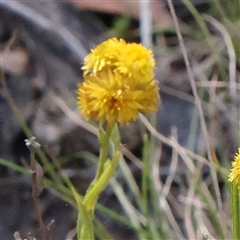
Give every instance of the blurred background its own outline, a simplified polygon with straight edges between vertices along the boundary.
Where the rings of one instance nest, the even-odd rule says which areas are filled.
[[[90,160],[96,158],[99,148],[95,128],[82,120],[76,104],[76,96],[77,84],[83,80],[81,68],[84,58],[94,46],[110,37],[124,38],[127,42],[141,42],[139,2],[112,0],[106,1],[66,0],[64,1],[1,1],[0,12],[0,55],[1,59],[0,118],[0,158],[26,168],[29,163],[29,153],[23,142],[27,137],[25,125],[41,144],[51,163],[55,157],[61,162],[61,166],[76,186],[80,193],[84,193],[95,173],[95,164]],[[239,50],[240,42],[240,10],[238,1],[193,0],[186,4],[179,0],[173,2],[194,74],[194,78],[201,101],[208,132],[212,153],[217,163],[228,169],[239,144],[240,84],[239,78],[240,64]],[[161,100],[157,117],[157,129],[163,137],[170,139],[174,138],[179,145],[203,157],[208,157],[195,100],[167,1],[163,0],[151,1],[152,29],[152,47],[156,60],[156,78],[159,82]],[[0,165],[0,239],[11,240],[15,231],[19,231],[24,239],[29,232],[36,236],[38,226],[35,216],[31,194],[31,184],[29,176],[22,174],[10,167]],[[47,225],[54,218],[53,239],[73,239],[73,234],[76,223],[76,211],[51,185],[42,192],[40,199],[43,218]],[[189,167],[183,159],[179,158],[167,197],[171,212],[179,228],[165,228],[172,231],[171,239],[190,238],[182,205],[188,205],[186,198],[190,181],[188,175]],[[143,137],[146,132],[146,126],[140,121],[121,127],[122,141],[125,147],[126,161],[137,183],[141,182],[140,160],[143,154]],[[135,231],[103,211],[97,210],[96,216],[114,239],[139,239]],[[160,168],[158,173],[163,184],[172,172],[172,159],[175,151],[172,143],[163,138],[156,141],[156,150],[159,154]],[[123,216],[126,214],[113,191],[109,186],[99,199],[101,204]],[[218,174],[218,179],[222,200],[229,220],[229,201],[223,178]],[[118,170],[117,178],[127,196],[136,205],[122,172]],[[209,181],[210,170],[207,164],[201,164],[201,179]],[[214,230],[214,225],[205,215],[205,219],[209,226],[208,231],[217,238],[218,232]],[[17,111],[24,123],[16,115]],[[182,233],[175,234],[176,229]]]

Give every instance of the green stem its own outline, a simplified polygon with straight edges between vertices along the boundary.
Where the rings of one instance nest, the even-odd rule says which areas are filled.
[[[77,226],[79,231],[80,228],[80,230],[78,233],[78,239],[81,240],[94,240],[94,234],[93,221],[94,215],[93,211],[87,211],[86,207],[83,205],[82,204],[81,214],[78,215],[78,221]]]
[[[121,157],[121,152],[119,151],[117,151],[112,159],[107,161],[104,165],[104,169],[102,175],[88,191],[83,200],[83,204],[89,212],[95,209],[95,206],[97,202],[98,198],[100,194],[105,188],[108,184],[110,180],[114,175],[114,172],[117,166],[118,166],[120,155]]]
[[[92,184],[93,184],[99,179],[102,174],[104,169],[104,165],[106,161],[107,157],[109,144],[112,128],[113,127],[108,124],[106,130],[106,132],[102,129],[102,125],[99,126],[99,132],[100,150],[99,161],[98,163],[96,176]]]
[[[83,240],[87,239],[90,240],[94,240],[94,230],[93,226],[94,212],[98,198],[101,193],[105,188],[111,179],[114,175],[115,170],[118,165],[119,160],[121,156],[121,152],[119,151],[120,145],[117,140],[116,147],[114,142],[114,151],[113,156],[111,160],[107,160],[109,145],[113,128],[115,127],[111,124],[107,124],[106,131],[103,130],[102,123],[100,123],[99,128],[99,132],[100,152],[96,175],[93,181],[89,187],[86,193],[84,198],[80,197],[78,193],[72,188],[75,198],[78,204],[78,211],[79,211],[77,224],[78,240]],[[116,130],[118,134],[118,129],[116,129]]]
[[[234,239],[240,239],[240,189],[237,188],[239,187],[235,185],[237,184],[232,184],[232,209],[233,227],[233,233]]]
[[[103,172],[100,177],[100,178],[96,180],[96,181],[87,192],[86,196],[84,198],[81,202],[79,206],[80,208],[80,213],[78,217],[78,225],[77,223],[79,237],[78,238],[79,240],[83,240],[87,239],[90,240],[94,240],[94,230],[93,226],[94,212],[98,198],[100,194],[105,188],[109,182],[112,177],[114,176],[114,172],[117,166],[118,166],[118,162],[121,155],[121,152],[116,152],[115,155],[112,160],[108,160],[104,165]]]
[[[93,211],[87,211],[87,209],[82,202],[83,202],[83,199],[81,195],[77,192],[73,186],[70,186],[73,194],[76,201],[78,210],[77,229],[77,239],[79,240],[83,240],[87,239],[90,240],[94,240],[94,234],[93,225],[92,220],[93,222],[94,215]]]

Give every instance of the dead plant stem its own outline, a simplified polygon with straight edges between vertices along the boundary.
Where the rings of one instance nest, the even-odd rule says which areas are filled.
[[[39,193],[38,185],[37,180],[37,172],[36,165],[37,163],[35,157],[35,152],[31,151],[30,154],[30,162],[32,174],[31,181],[32,179],[32,196],[34,204],[35,212],[37,220],[39,224],[40,230],[41,240],[47,240],[45,231],[45,227],[41,214],[40,208]]]

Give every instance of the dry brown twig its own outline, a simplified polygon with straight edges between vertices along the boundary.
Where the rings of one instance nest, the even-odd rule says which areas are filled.
[[[36,154],[37,149],[41,147],[41,145],[37,142],[35,137],[34,136],[29,139],[25,139],[25,143],[28,148],[30,152],[30,171],[32,175],[32,196],[33,198],[36,217],[40,227],[40,232],[41,240],[52,240],[53,238],[52,234],[54,226],[55,226],[55,220],[51,220],[51,221],[46,227],[44,224],[41,213],[40,208],[40,201],[39,197],[41,193],[44,188],[43,179],[43,171],[41,166],[37,161],[35,157],[35,152]]]
[[[46,228],[43,222],[39,205],[39,196],[43,189],[43,173],[41,165],[39,164],[35,158],[35,155],[36,151],[41,145],[37,142],[35,137],[31,137],[30,139],[25,139],[25,143],[28,148],[30,152],[30,162],[31,170],[32,178],[31,176],[32,184],[32,194],[36,216],[38,222],[40,227],[40,231],[41,239],[43,240],[47,240],[46,235]]]

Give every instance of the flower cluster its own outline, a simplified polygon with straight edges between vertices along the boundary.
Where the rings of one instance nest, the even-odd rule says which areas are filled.
[[[238,148],[238,154],[237,152],[234,158],[234,161],[232,163],[232,168],[230,173],[228,177],[229,182],[232,182],[237,185],[240,190],[240,148]]]
[[[122,39],[112,38],[102,43],[92,50],[90,54],[85,57],[84,64],[82,68],[84,72],[84,81],[78,87],[78,103],[84,116],[88,119],[90,118],[96,120],[105,120],[112,123],[117,122],[121,124],[127,124],[132,120],[136,120],[139,112],[146,114],[157,110],[157,103],[159,98],[158,91],[157,82],[154,78],[153,70],[155,65],[155,62],[152,51],[140,44],[134,43],[127,43]]]

